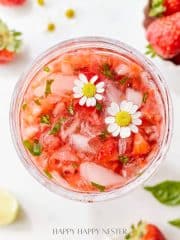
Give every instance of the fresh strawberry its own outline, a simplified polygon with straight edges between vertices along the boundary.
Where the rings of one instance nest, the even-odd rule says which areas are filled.
[[[25,3],[26,0],[0,0],[0,4],[7,6],[19,6]]]
[[[157,226],[140,221],[135,228],[134,224],[133,226],[132,224],[132,229],[130,233],[126,235],[125,240],[166,240],[165,236],[162,233]]]
[[[1,50],[0,53],[0,64],[4,64],[12,61],[14,57],[15,53],[11,52],[7,50]]]
[[[21,45],[21,41],[19,38],[21,34],[21,33],[9,30],[7,26],[4,22],[0,20],[0,64],[3,63],[7,63],[13,60],[13,59],[15,55],[19,50]]]
[[[178,0],[152,0],[151,3],[150,11],[149,12],[149,16],[154,17],[167,16],[180,11],[180,1]]]
[[[170,59],[174,57],[180,53],[180,12],[179,12],[170,16],[164,17],[157,19],[150,24],[147,29],[147,40],[149,41],[150,45],[148,45],[148,49],[147,54],[151,54],[153,56],[155,53],[165,59]]]
[[[133,151],[133,155],[141,155],[146,154],[150,151],[150,147],[148,143],[140,133],[136,134],[135,133],[134,140]]]

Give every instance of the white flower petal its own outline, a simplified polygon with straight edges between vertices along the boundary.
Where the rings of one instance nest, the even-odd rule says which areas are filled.
[[[72,95],[75,97],[73,98],[79,98],[83,96],[83,94],[81,93],[76,93]]]
[[[101,89],[97,89],[96,92],[98,93],[102,93],[106,90],[103,88],[99,88]]]
[[[105,120],[106,125],[107,124],[114,123],[115,122],[115,118],[113,117],[106,117]]]
[[[118,104],[117,104],[113,102],[112,104],[111,102],[111,105],[107,110],[109,114],[113,116],[118,112],[119,112],[120,109],[119,108]]]
[[[123,138],[127,138],[131,135],[131,131],[129,127],[121,127],[120,132],[120,137]]]
[[[138,129],[136,125],[132,124],[129,126],[132,132],[134,133],[138,133]]]
[[[91,84],[92,83],[95,83],[98,78],[98,76],[96,75],[94,76],[90,79]]]
[[[77,79],[77,80],[74,81],[75,86],[82,88],[84,84],[83,82]]]
[[[80,99],[79,103],[82,107],[86,102],[87,98],[88,97],[84,96]]]
[[[126,104],[125,104],[123,109],[122,110],[122,111],[126,111],[126,112],[130,113],[132,106],[133,108],[133,103],[131,102],[126,102]]]
[[[91,106],[95,106],[96,104],[96,100],[93,96],[91,99],[90,97],[91,105]]]
[[[113,123],[109,125],[107,129],[109,133],[110,132],[111,133],[117,130],[119,127],[116,123]]]
[[[139,112],[137,112],[133,114],[132,115],[132,119],[136,119],[141,117],[142,115],[142,113],[138,111]]]
[[[83,90],[79,87],[75,86],[74,88],[73,86],[73,92],[76,93],[81,93],[82,91]]]
[[[105,83],[103,82],[99,82],[96,86],[97,89],[101,89],[104,88]]]
[[[137,111],[139,107],[137,105],[133,105],[130,110],[130,113],[133,114]]]
[[[140,125],[142,124],[142,120],[137,118],[138,119],[133,119],[132,123],[139,126]]]
[[[113,132],[112,133],[113,136],[116,137],[120,134],[121,129],[118,125],[118,128]]]
[[[79,74],[79,78],[83,83],[87,83],[88,81],[87,77],[83,74],[81,74],[83,73]]]
[[[95,97],[97,100],[102,100],[102,98],[103,98],[101,94],[96,94]]]
[[[86,105],[88,107],[92,106],[91,105],[91,99],[93,98],[87,98]]]

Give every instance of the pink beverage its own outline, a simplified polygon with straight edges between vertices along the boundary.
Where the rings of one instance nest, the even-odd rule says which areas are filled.
[[[169,100],[166,90],[161,81],[157,81],[157,77],[144,59],[144,64],[132,52],[128,54],[122,49],[108,48],[108,44],[114,44],[105,42],[107,46],[96,46],[96,41],[90,38],[85,40],[90,45],[78,46],[78,42],[65,43],[65,47],[62,52],[58,52],[61,46],[47,53],[43,58],[36,62],[36,67],[25,78],[29,80],[25,85],[19,106],[19,131],[21,144],[25,151],[24,153],[43,178],[60,188],[74,192],[87,193],[111,192],[116,189],[121,189],[141,177],[146,170],[154,164],[156,158],[162,158],[162,147],[165,151],[169,136],[170,118],[170,113],[167,109]],[[98,41],[103,44],[102,38]]]

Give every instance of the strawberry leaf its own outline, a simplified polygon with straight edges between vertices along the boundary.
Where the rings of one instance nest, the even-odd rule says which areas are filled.
[[[149,13],[149,16],[152,17],[158,17],[162,16],[162,14],[166,11],[166,7],[163,5],[164,1],[165,0],[153,0],[151,6]]]
[[[146,52],[145,53],[146,55],[150,55],[151,58],[153,58],[158,55],[156,53],[155,51],[151,45],[149,43],[146,47]]]

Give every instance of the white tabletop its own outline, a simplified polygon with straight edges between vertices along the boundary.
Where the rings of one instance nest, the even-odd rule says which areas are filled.
[[[14,193],[21,204],[23,211],[18,221],[14,224],[0,229],[0,239],[7,240],[37,240],[42,239],[46,240],[95,239],[107,239],[102,234],[98,236],[89,234],[77,235],[64,235],[60,234],[55,236],[52,235],[53,228],[73,228],[76,233],[78,228],[98,228],[100,231],[103,228],[126,228],[140,219],[144,219],[160,226],[167,236],[168,239],[175,240],[180,239],[180,231],[167,224],[167,220],[179,217],[180,207],[173,208],[167,207],[160,204],[152,197],[140,187],[123,198],[107,202],[94,204],[85,204],[64,199],[52,193],[47,190],[34,180],[24,168],[18,158],[12,143],[10,133],[8,120],[10,101],[13,89],[19,77],[33,59],[46,49],[55,44],[63,40],[80,36],[105,36],[121,40],[133,46],[143,53],[146,43],[144,31],[142,26],[143,12],[143,8],[146,3],[146,0],[131,1],[133,0],[75,0],[46,0],[47,5],[44,9],[37,5],[35,0],[30,1],[27,5],[18,9],[12,9],[0,7],[0,16],[9,26],[23,32],[24,46],[23,53],[11,64],[0,67],[0,117],[1,121],[0,128],[0,146],[1,151],[0,168],[0,186]],[[174,134],[172,142],[167,158],[163,163],[158,172],[148,182],[149,185],[167,179],[180,179],[180,154],[179,150],[180,128],[180,68],[168,62],[163,61],[157,58],[153,60],[163,73],[171,90],[174,107],[175,123]],[[77,16],[74,20],[69,20],[64,17],[64,13],[65,9],[70,7],[75,8]],[[46,33],[45,29],[49,21],[54,21],[57,25],[57,29],[55,33]],[[123,239],[123,235],[118,239]]]

